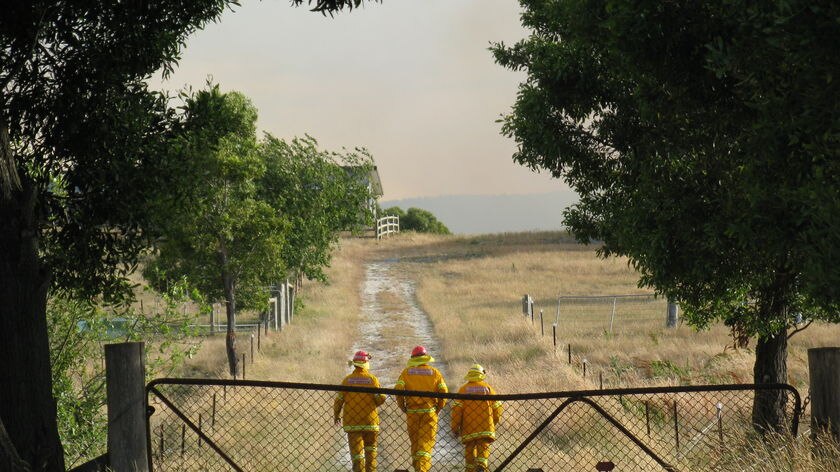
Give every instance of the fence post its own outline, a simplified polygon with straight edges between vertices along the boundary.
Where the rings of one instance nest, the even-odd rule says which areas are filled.
[[[288,301],[289,305],[288,316],[288,323],[291,323],[294,317],[294,304],[296,292],[294,286],[290,285],[288,288],[289,292]]]
[[[254,343],[255,339],[254,334],[250,334],[250,354],[251,362],[253,365],[254,361]]]
[[[615,319],[616,306],[617,298],[615,297],[614,296],[613,301],[612,309],[609,328],[609,332],[611,335],[613,331],[614,317]]]
[[[274,319],[275,327],[276,331],[277,317],[277,297],[275,291],[275,296],[269,298],[268,302],[269,308],[267,315],[267,321]]]
[[[281,331],[286,321],[287,305],[286,298],[287,300],[287,294],[286,282],[279,283],[277,318],[275,322],[275,331]]]
[[[130,343],[106,344],[105,349],[107,405],[108,426],[107,443],[110,465],[113,470],[149,471],[147,452],[144,342],[132,342]]]
[[[568,364],[570,364],[571,366],[572,361],[571,344],[569,344],[568,347]]]
[[[527,317],[531,317],[533,321],[533,299],[529,294],[525,294],[522,301],[523,305],[523,314]]]
[[[216,314],[216,305],[215,303],[211,305],[210,318],[210,333],[214,333],[215,332]]]
[[[552,328],[553,343],[554,351],[554,352],[556,356],[557,344],[556,333],[556,329],[557,325],[553,323]]]
[[[541,308],[540,313],[541,332],[541,336],[545,336],[544,327],[543,311]]]
[[[809,374],[809,385],[811,401],[811,411],[812,417],[811,421],[812,437],[822,432],[829,432],[840,443],[840,404],[838,400],[840,393],[840,347],[808,348]]]
[[[667,313],[666,328],[676,328],[678,323],[678,305],[673,301],[669,299],[667,303]]]

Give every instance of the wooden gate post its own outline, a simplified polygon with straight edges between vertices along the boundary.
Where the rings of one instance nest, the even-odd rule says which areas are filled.
[[[811,428],[814,435],[822,432],[830,432],[834,437],[836,441],[840,442],[840,394],[840,347],[825,347],[808,349],[811,407],[812,423]]]
[[[105,349],[107,407],[108,422],[107,443],[110,467],[116,471],[147,472],[149,468],[147,457],[146,410],[144,348],[144,342],[132,342],[128,343],[106,344]]]

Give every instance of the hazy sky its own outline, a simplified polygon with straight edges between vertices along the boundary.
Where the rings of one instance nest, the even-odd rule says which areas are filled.
[[[567,189],[563,183],[514,164],[511,158],[516,144],[499,134],[500,124],[495,121],[512,106],[521,75],[496,66],[488,49],[490,41],[513,42],[526,34],[519,22],[519,8],[516,0],[388,0],[330,18],[299,8],[292,8],[287,0],[246,1],[234,12],[226,12],[219,23],[209,25],[189,40],[178,70],[162,87],[173,91],[186,85],[201,88],[209,75],[225,90],[239,90],[251,98],[260,112],[259,127],[282,138],[310,133],[328,150],[366,146],[376,159],[386,199],[442,195],[531,194]]]

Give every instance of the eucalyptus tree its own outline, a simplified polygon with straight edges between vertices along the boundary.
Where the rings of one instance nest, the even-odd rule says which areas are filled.
[[[350,151],[332,152],[319,149],[316,139],[307,136],[286,141],[267,134],[260,145],[260,152],[267,169],[260,183],[262,198],[273,206],[289,225],[283,259],[287,268],[297,274],[312,279],[325,280],[323,269],[330,264],[331,252],[342,230],[354,231],[372,225],[371,190],[368,177],[373,168],[373,159],[367,150],[361,148]]]
[[[156,243],[157,255],[144,272],[151,282],[161,289],[174,280],[186,279],[210,302],[222,300],[226,306],[227,322],[226,346],[230,375],[238,375],[235,329],[238,297],[243,299],[242,307],[255,304],[264,287],[280,278],[285,272],[282,255],[286,246],[285,240],[288,224],[270,204],[260,197],[259,185],[267,168],[258,149],[256,138],[257,111],[249,100],[237,92],[222,93],[216,85],[187,98],[184,122],[173,146],[184,158],[173,160],[170,171],[178,181],[178,198],[165,198],[153,205],[157,216],[157,227],[163,238]]]
[[[293,274],[324,280],[324,268],[329,264],[331,251],[338,239],[339,232],[370,221],[367,204],[371,194],[364,178],[372,167],[372,159],[366,150],[338,153],[319,150],[316,141],[309,136],[287,142],[267,134],[260,143],[256,138],[257,112],[248,99],[238,92],[222,93],[217,85],[186,99],[184,120],[171,147],[184,156],[171,160],[169,172],[178,183],[177,190],[152,204],[161,238],[155,245],[157,252],[145,271],[147,278],[160,289],[177,280],[186,279],[201,293],[207,302],[224,301],[227,315],[227,355],[231,375],[238,375],[235,328],[238,310],[265,306],[269,286]]]
[[[50,287],[65,289],[82,298],[103,297],[117,301],[130,292],[124,278],[145,246],[145,203],[153,192],[168,189],[155,169],[158,160],[170,155],[164,149],[172,115],[163,97],[148,91],[144,81],[159,69],[169,73],[175,66],[186,38],[209,21],[215,21],[234,0],[197,0],[186,2],[155,2],[38,0],[5,2],[0,20],[0,282],[0,420],[15,452],[2,448],[0,460],[39,470],[65,470],[57,431],[55,403],[51,395],[49,353],[45,310]],[[360,5],[360,0],[317,0],[309,3],[322,13]]]
[[[640,284],[681,301],[688,321],[701,329],[720,319],[745,339],[756,338],[754,381],[760,383],[786,382],[787,338],[802,327],[795,326],[796,312],[811,320],[840,321],[840,263],[840,84],[837,80],[840,3],[828,1],[752,2],[737,0],[702,2],[663,2],[656,0],[586,1],[553,1],[523,0],[522,22],[531,34],[514,45],[496,44],[492,50],[501,66],[526,72],[512,112],[503,119],[503,133],[517,140],[516,162],[563,178],[580,194],[580,202],[565,211],[565,222],[581,242],[604,241],[599,254],[627,256],[641,274]],[[758,429],[781,429],[786,399],[781,391],[756,394],[752,417]]]

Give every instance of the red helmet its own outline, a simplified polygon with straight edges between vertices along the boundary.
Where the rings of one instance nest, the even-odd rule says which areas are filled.
[[[426,348],[422,346],[416,346],[411,352],[411,357],[425,356],[427,353]]]
[[[362,350],[356,352],[353,358],[354,363],[355,362],[366,362],[372,357],[366,351]]]

